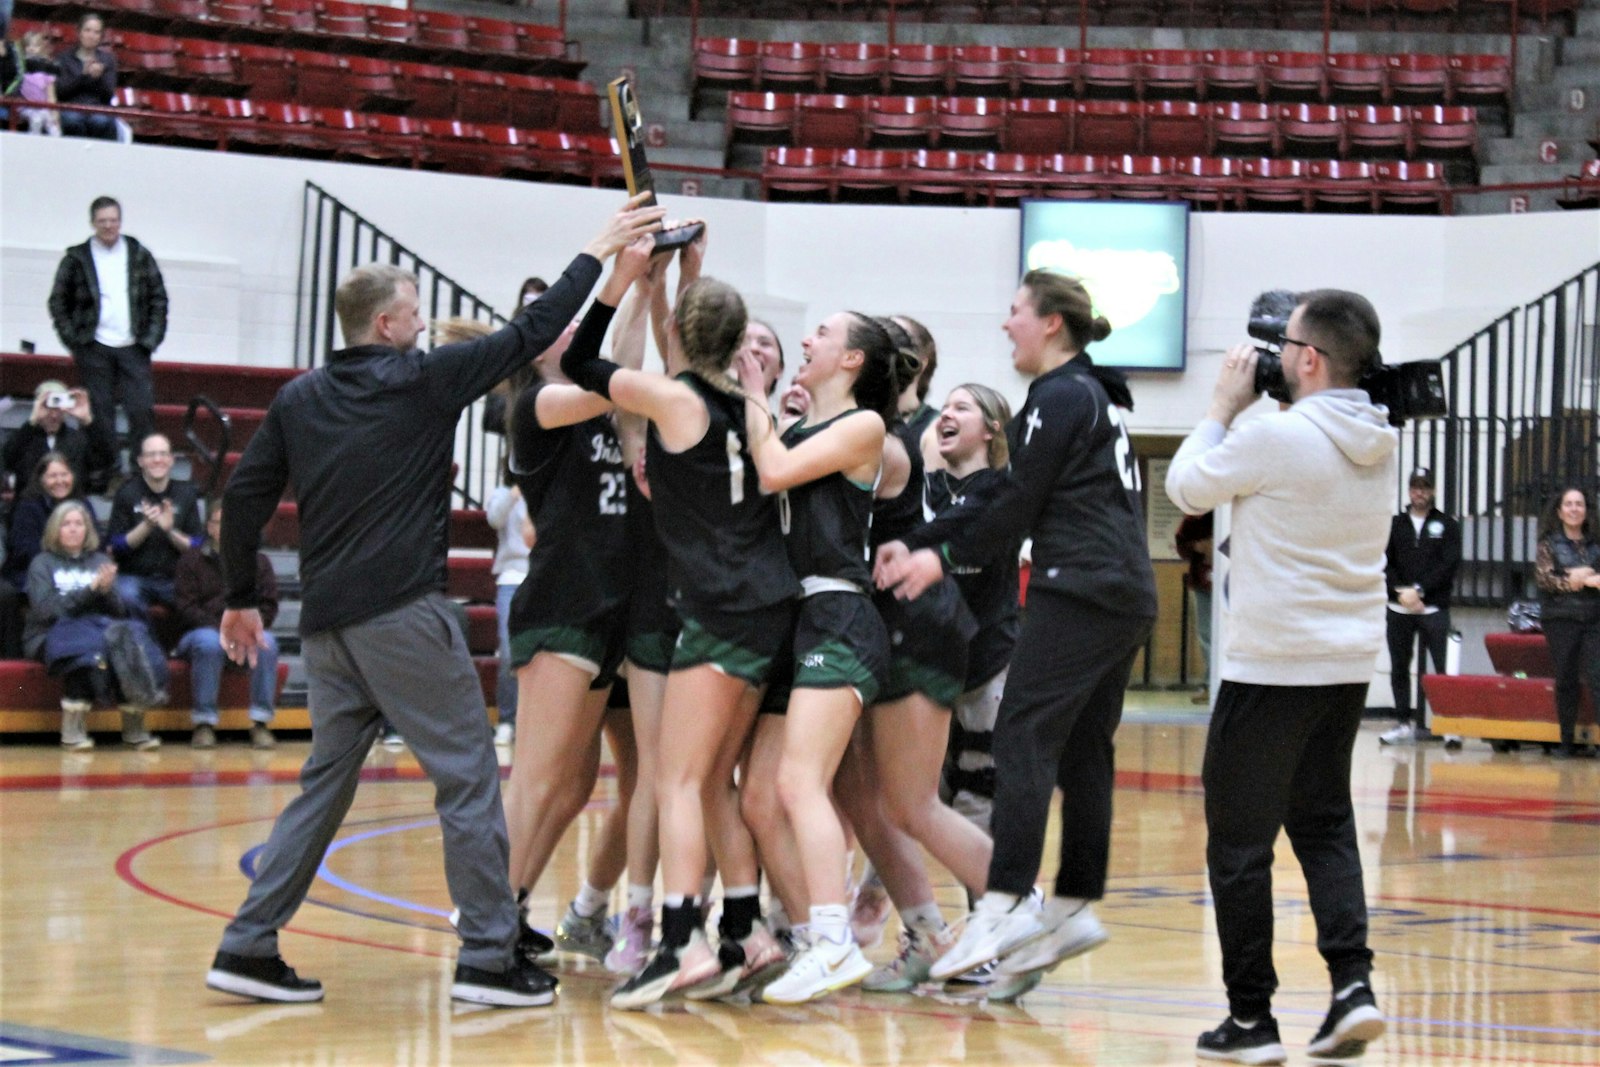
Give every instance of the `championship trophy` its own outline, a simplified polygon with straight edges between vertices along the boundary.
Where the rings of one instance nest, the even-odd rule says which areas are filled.
[[[645,207],[656,204],[653,181],[641,135],[643,125],[631,76],[624,75],[609,83],[608,90],[613,122],[613,133],[620,147],[626,183],[630,197],[646,193]],[[655,234],[655,253],[669,252],[693,241],[704,229],[704,223],[695,222],[690,224],[660,231]]]

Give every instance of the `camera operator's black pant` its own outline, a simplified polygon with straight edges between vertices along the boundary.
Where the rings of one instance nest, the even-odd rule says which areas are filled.
[[[1322,686],[1271,686],[1222,681],[1210,726],[1203,766],[1208,864],[1230,1010],[1240,1021],[1258,1019],[1267,1013],[1278,981],[1272,959],[1273,927],[1272,867],[1278,830],[1285,829],[1306,879],[1319,950],[1327,964],[1335,992],[1370,975],[1372,954],[1367,947],[1367,915],[1350,790],[1351,753],[1365,703],[1366,683]]]
[[[1111,613],[1081,600],[1036,588],[1030,594],[997,717],[991,746],[995,767],[995,791],[991,820],[994,844],[987,889],[1026,897],[1039,875],[1050,803],[1056,786],[1063,790],[1060,864],[1055,881],[1055,895],[1095,900],[1103,896],[1109,852],[1114,770],[1114,734],[1119,724],[1132,663],[1151,630],[1152,620]]]
[[[1387,637],[1391,666],[1391,686],[1398,720],[1403,723],[1413,720],[1412,696],[1413,684],[1410,673],[1417,634],[1421,632],[1436,673],[1444,674],[1450,628],[1450,618],[1448,608],[1429,614],[1416,614],[1387,611]],[[1426,664],[1419,661],[1419,673],[1425,670]]]

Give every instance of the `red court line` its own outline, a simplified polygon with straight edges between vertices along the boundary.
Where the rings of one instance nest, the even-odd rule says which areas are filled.
[[[251,770],[200,771],[110,772],[100,774],[55,774],[0,776],[0,792],[19,791],[56,791],[67,788],[82,789],[155,788],[294,784],[299,782],[299,769]],[[428,778],[419,766],[365,768],[358,777],[361,782],[404,781],[424,781]],[[600,766],[599,777],[615,777],[615,765]],[[509,777],[510,767],[502,767],[499,774],[502,781]]]
[[[134,862],[141,853],[152,847],[178,838],[211,831],[226,827],[273,821],[275,816],[223,821],[168,833],[149,839],[130,848],[117,858],[115,868],[120,878],[135,889],[160,901],[230,921],[235,914],[220,910],[172,895],[151,885],[133,871]],[[454,959],[455,953],[432,952],[416,948],[303,929],[293,926],[285,926],[281,932],[292,933],[344,943],[443,959]]]
[[[1372,899],[1394,903],[1410,903],[1466,909],[1478,909],[1496,911],[1504,911],[1595,920],[1600,920],[1600,912],[1592,912],[1508,903],[1494,903],[1445,898],[1399,896],[1383,894],[1375,894]]]

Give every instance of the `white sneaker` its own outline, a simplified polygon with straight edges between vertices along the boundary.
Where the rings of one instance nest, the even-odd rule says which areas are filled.
[[[1047,932],[1037,939],[1000,959],[996,972],[1002,977],[1014,977],[1036,971],[1048,971],[1064,961],[1098,947],[1108,939],[1108,935],[1098,920],[1090,904],[1084,904],[1070,914],[1063,915],[1058,898],[1053,898],[1044,908],[1041,918]]]
[[[930,968],[930,977],[942,980],[961,974],[1014,951],[1044,935],[1048,931],[1041,919],[1041,895],[1037,889],[1008,908],[987,894],[978,903],[977,908],[969,916],[959,941]]]
[[[509,722],[501,722],[496,727],[494,735],[494,743],[498,746],[511,746],[514,742],[514,725]]]
[[[820,936],[799,955],[780,978],[764,987],[762,994],[763,1002],[771,1004],[801,1004],[862,981],[874,969],[853,939],[840,944]]]
[[[870,992],[903,992],[912,990],[929,979],[929,971],[935,961],[955,943],[954,931],[946,927],[930,937],[914,931],[901,930],[900,939],[900,951],[895,959],[876,968],[863,982],[863,990]]]
[[[1380,743],[1386,745],[1415,744],[1418,738],[1419,730],[1414,722],[1401,722],[1379,736]]]

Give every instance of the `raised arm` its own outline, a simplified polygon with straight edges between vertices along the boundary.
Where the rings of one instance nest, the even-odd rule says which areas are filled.
[[[885,428],[881,415],[864,409],[852,412],[792,448],[783,443],[763,398],[761,369],[753,356],[746,351],[738,357],[739,376],[744,389],[747,437],[763,493],[773,493],[814,481],[837,472],[858,482],[873,481],[881,465]]]

